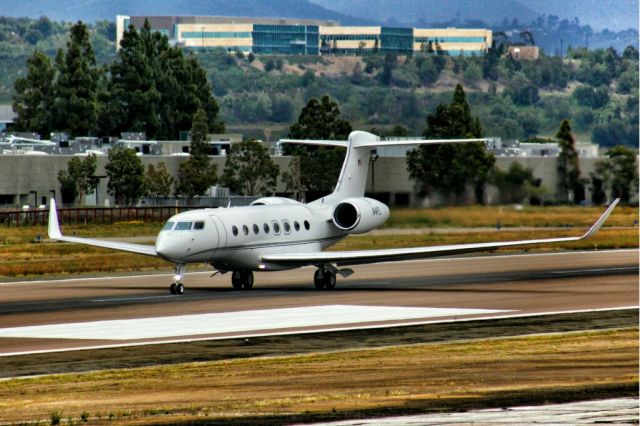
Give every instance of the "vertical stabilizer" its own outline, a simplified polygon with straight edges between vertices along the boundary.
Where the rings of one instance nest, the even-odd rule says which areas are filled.
[[[380,141],[379,137],[370,133],[359,131],[354,131],[349,136],[347,151],[340,175],[335,190],[331,196],[341,199],[352,197],[360,197],[364,196],[368,171],[371,150],[375,148],[375,144]]]

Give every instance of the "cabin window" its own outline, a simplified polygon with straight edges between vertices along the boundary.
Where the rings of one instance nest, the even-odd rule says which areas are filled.
[[[167,222],[166,222],[162,229],[164,231],[172,230],[173,226],[174,226],[174,222],[169,221]]]
[[[259,229],[258,225],[254,224],[253,225],[253,230],[255,235],[258,235],[259,233]]]
[[[308,221],[306,219],[304,222],[304,226],[306,230],[309,230],[310,229],[310,225]]]
[[[204,229],[205,224],[204,221],[199,221],[194,223],[194,230],[200,230]]]
[[[294,229],[297,231],[301,230],[300,229],[300,224],[296,221],[294,221]]]
[[[266,223],[264,223],[263,228],[265,233],[268,234],[270,231],[269,225]]]
[[[181,231],[190,230],[192,226],[192,222],[178,222],[175,228],[176,231]]]
[[[239,235],[238,234],[238,229],[235,225],[233,226],[232,227],[232,234],[235,236]]]
[[[280,234],[280,226],[278,222],[276,221],[272,221],[272,224],[275,236]]]
[[[291,230],[290,224],[287,220],[283,220],[283,224],[284,232],[285,234],[289,234]]]
[[[245,236],[248,235],[249,231],[248,227],[245,225],[242,226],[243,232],[243,233]]]

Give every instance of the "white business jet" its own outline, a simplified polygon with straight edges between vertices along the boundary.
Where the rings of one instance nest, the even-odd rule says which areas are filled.
[[[277,271],[312,265],[316,267],[314,282],[317,289],[333,289],[336,284],[336,273],[347,278],[354,270],[342,267],[350,265],[424,258],[490,250],[507,247],[582,240],[595,234],[613,210],[618,200],[614,202],[583,236],[573,237],[407,248],[352,251],[322,251],[348,235],[365,233],[382,225],[389,218],[389,209],[385,204],[364,196],[369,160],[373,150],[381,146],[482,142],[484,139],[382,141],[376,135],[354,130],[347,141],[280,140],[281,142],[345,147],[347,152],[335,190],[329,195],[307,204],[283,197],[263,197],[244,207],[192,210],[175,215],[168,220],[156,238],[155,246],[64,236],[59,229],[55,200],[51,200],[48,231],[50,239],[113,249],[150,256],[158,256],[174,264],[175,271],[170,290],[172,294],[184,294],[182,281],[187,263],[207,263],[220,273],[232,272],[231,279],[234,289],[251,289],[254,282],[253,271]]]

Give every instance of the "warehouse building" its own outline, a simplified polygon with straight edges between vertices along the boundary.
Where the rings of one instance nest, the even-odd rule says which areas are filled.
[[[125,30],[131,25],[141,29],[147,18],[152,29],[166,35],[171,43],[191,49],[222,48],[230,52],[240,51],[246,54],[289,55],[352,55],[385,54],[410,55],[420,52],[442,52],[453,56],[464,55],[483,55],[492,44],[492,32],[488,29],[459,29],[455,28],[433,29],[374,26],[341,26],[334,21],[295,19],[239,18],[204,16],[126,16],[118,15],[116,20],[118,47]]]

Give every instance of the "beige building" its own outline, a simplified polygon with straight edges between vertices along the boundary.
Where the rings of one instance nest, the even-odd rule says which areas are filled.
[[[147,18],[153,30],[158,31],[167,36],[171,42],[183,47],[193,49],[223,48],[230,52],[239,51],[247,54],[322,55],[362,55],[382,53],[390,53],[402,55],[411,55],[415,53],[443,51],[450,55],[483,55],[492,44],[492,32],[488,29],[463,29],[451,28],[437,29],[372,26],[341,26],[333,21],[293,19],[280,19],[182,16],[117,16],[116,22],[118,47],[125,30],[131,25],[140,29]]]

